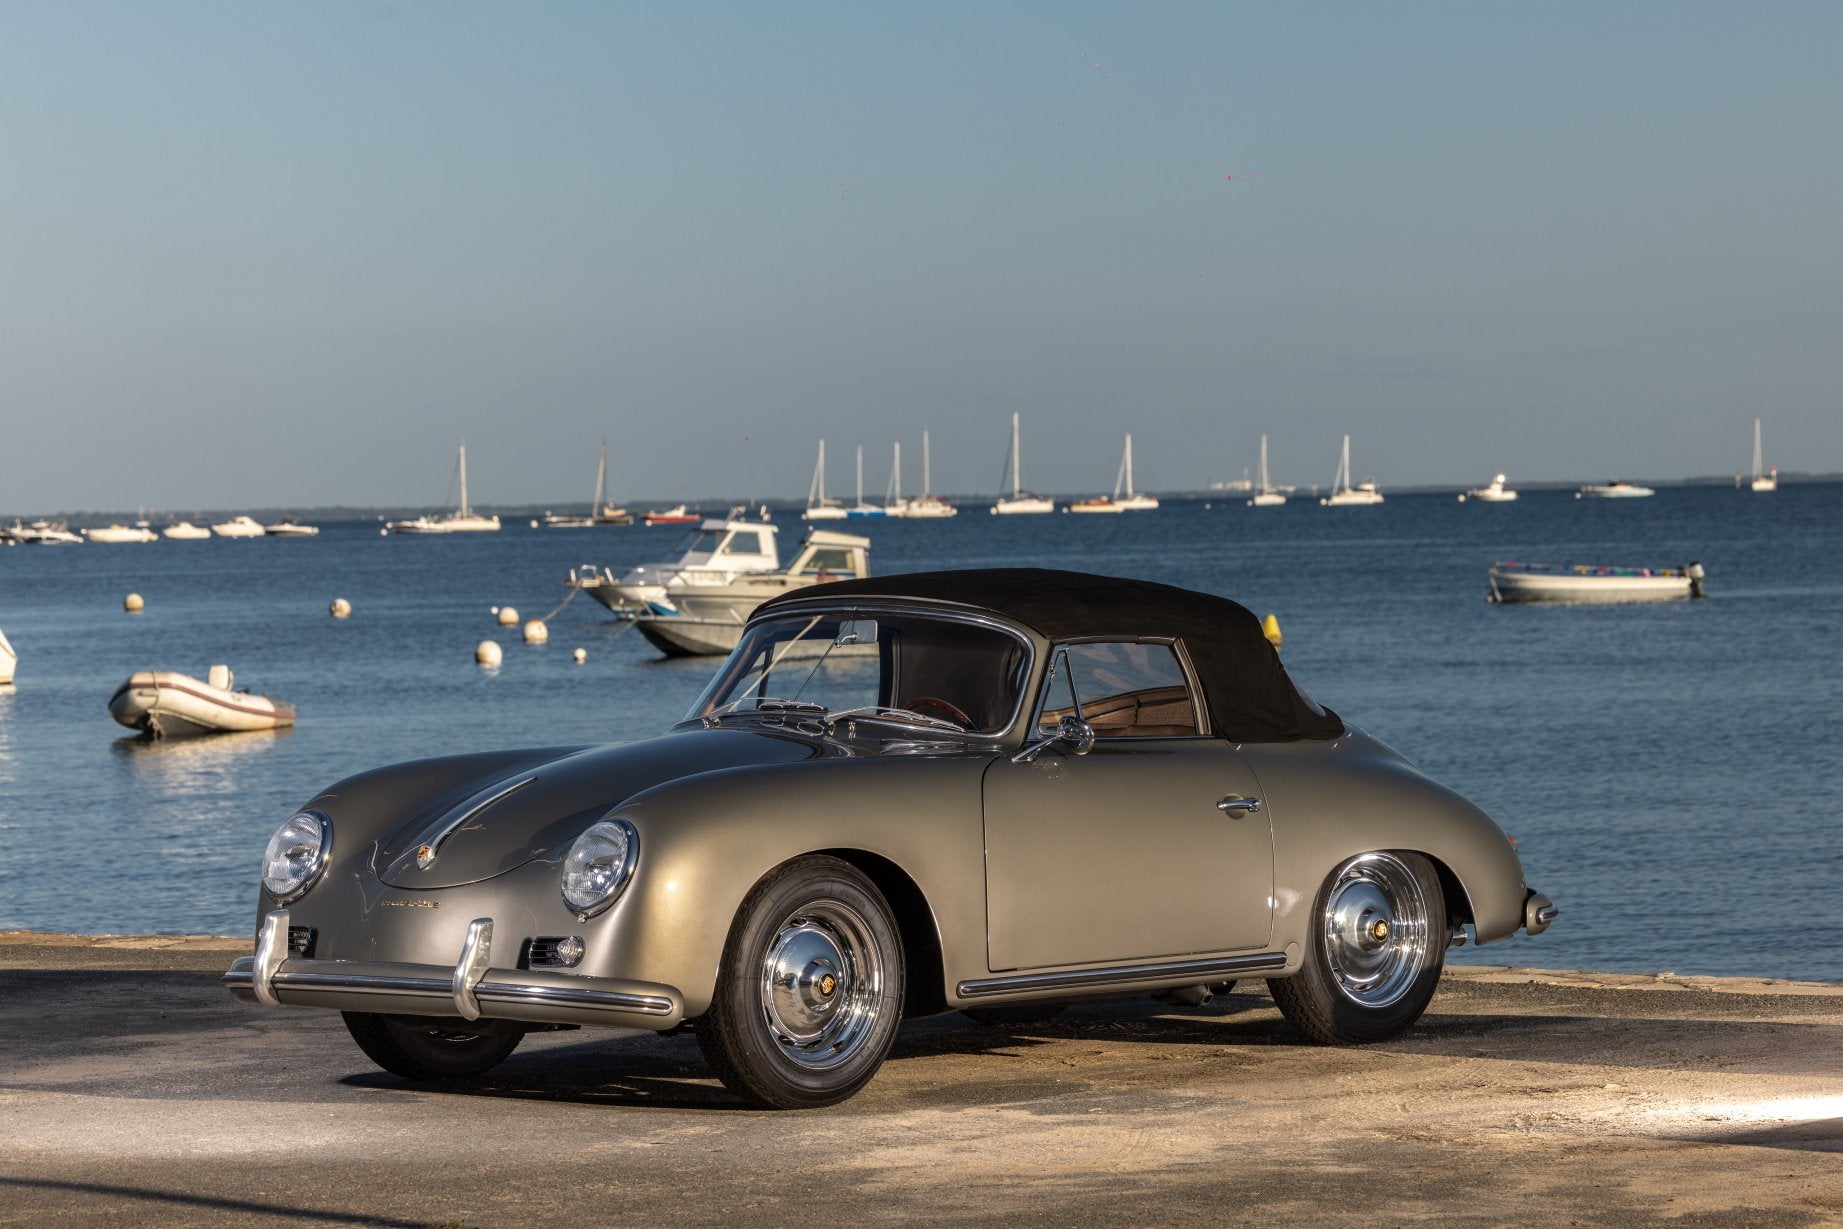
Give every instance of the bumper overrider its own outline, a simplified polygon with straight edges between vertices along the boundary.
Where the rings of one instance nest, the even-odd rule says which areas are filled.
[[[519,1021],[540,1024],[585,1024],[653,1030],[672,1029],[684,1020],[684,999],[678,988],[656,983],[587,977],[556,971],[491,967],[493,919],[472,920],[454,965],[316,960],[290,955],[288,909],[278,909],[266,914],[254,956],[238,958],[222,978],[236,999],[268,1006],[304,1006],[349,1011]]]
[[[1547,896],[1532,889],[1527,891],[1524,907],[1524,931],[1531,936],[1539,935],[1544,932],[1559,914],[1560,910]]]

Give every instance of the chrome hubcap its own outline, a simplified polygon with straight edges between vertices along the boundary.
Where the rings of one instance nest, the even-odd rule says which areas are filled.
[[[1345,997],[1364,1007],[1384,1008],[1402,999],[1425,968],[1430,950],[1427,903],[1417,878],[1401,860],[1387,853],[1370,853],[1352,860],[1339,871],[1328,892],[1320,926],[1325,954],[1335,984]]]
[[[875,1023],[883,985],[882,956],[862,916],[842,902],[827,900],[809,904],[779,925],[764,954],[760,978],[761,1000],[765,1024],[788,1058],[807,1069],[824,1070],[848,1061],[863,1045]]]

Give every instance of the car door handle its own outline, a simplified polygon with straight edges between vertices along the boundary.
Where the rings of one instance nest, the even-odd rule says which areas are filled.
[[[1236,817],[1243,813],[1248,814],[1259,813],[1262,809],[1263,804],[1260,798],[1231,795],[1220,800],[1216,805],[1218,810]]]

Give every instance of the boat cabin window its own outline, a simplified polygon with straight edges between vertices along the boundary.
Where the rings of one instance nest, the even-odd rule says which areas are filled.
[[[694,532],[684,540],[681,555],[694,553],[710,555],[718,552],[725,530],[699,530]]]
[[[1171,644],[1115,641],[1067,644],[1057,650],[1054,668],[1046,684],[1038,722],[1039,731],[1052,735],[1061,717],[1076,714],[1089,723],[1097,738],[1189,736],[1199,734],[1195,703],[1184,671]]]
[[[739,530],[732,533],[728,542],[723,549],[723,553],[736,554],[759,555],[764,553],[760,531],[743,531]]]
[[[970,732],[995,735],[1009,727],[1018,710],[1030,658],[1023,640],[991,627],[955,619],[907,615],[804,614],[771,619],[750,628],[726,664],[688,715],[691,719],[753,714],[776,716],[790,723],[848,710],[905,709],[956,725]]]
[[[831,580],[856,577],[852,549],[843,547],[820,547],[814,549],[801,568],[801,573],[815,575],[823,570]]]

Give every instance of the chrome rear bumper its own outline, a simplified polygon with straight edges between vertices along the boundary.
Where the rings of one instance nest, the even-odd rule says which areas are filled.
[[[1543,933],[1559,914],[1559,908],[1546,896],[1533,890],[1528,890],[1524,908],[1524,928],[1527,934],[1534,936]]]
[[[238,958],[221,979],[235,997],[246,1002],[382,1013],[513,1020],[534,1023],[586,1024],[654,1030],[671,1029],[684,1020],[684,1000],[677,988],[653,983],[583,977],[557,971],[490,968],[492,919],[479,919],[470,925],[467,940],[453,967],[405,963],[310,960],[287,953],[288,910],[277,910],[266,916],[255,956]]]

